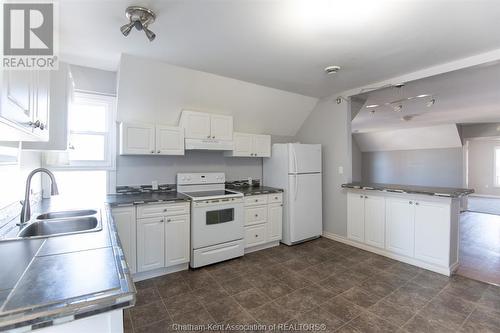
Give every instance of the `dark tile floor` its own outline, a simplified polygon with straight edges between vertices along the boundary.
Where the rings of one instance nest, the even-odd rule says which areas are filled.
[[[496,215],[468,212],[461,214],[460,227],[460,265],[458,269],[457,274],[480,281],[500,285],[500,216]],[[500,203],[500,199],[496,199]]]
[[[136,283],[138,291],[137,305],[125,312],[125,332],[169,332],[179,328],[176,324],[206,325],[211,324],[281,324],[296,325],[280,328],[291,331],[300,329],[300,324],[318,324],[317,330],[331,332],[500,332],[500,288],[458,276],[447,277],[395,261],[336,242],[323,238],[293,247],[281,246],[253,253],[240,258],[193,271],[185,271]],[[211,329],[209,326],[189,326],[189,330]],[[273,328],[270,326],[250,327],[246,329]]]

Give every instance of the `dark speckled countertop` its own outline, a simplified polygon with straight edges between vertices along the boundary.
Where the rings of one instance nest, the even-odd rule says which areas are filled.
[[[366,183],[356,182],[351,183],[342,184],[342,188],[346,188],[368,190],[372,190],[388,192],[395,193],[400,193],[419,194],[436,196],[457,198],[474,193],[473,189],[452,188],[440,187],[429,187],[408,185],[394,184]]]
[[[174,190],[167,192],[154,192],[123,194],[111,194],[107,195],[105,200],[107,204],[113,207],[118,206],[149,203],[156,202],[162,202],[185,201],[189,201],[189,197],[186,196]]]
[[[283,190],[278,188],[263,186],[257,186],[239,187],[235,187],[230,185],[226,185],[226,188],[242,193],[245,196],[247,196],[265,194],[278,193],[283,192]]]
[[[53,325],[55,320],[65,322],[121,308],[132,306],[135,302],[135,289],[119,241],[116,228],[111,216],[110,209],[102,204],[102,199],[94,203],[68,200],[63,197],[56,196],[51,199],[42,201],[41,209],[36,213],[81,208],[99,208],[102,222],[102,229],[98,231],[61,236],[37,238],[15,239],[0,241],[0,261],[2,266],[0,270],[0,331],[13,330],[26,331]]]

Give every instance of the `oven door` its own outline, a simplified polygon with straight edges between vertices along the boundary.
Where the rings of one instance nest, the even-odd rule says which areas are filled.
[[[239,198],[235,198],[230,201],[210,202],[203,201],[199,202],[193,202],[191,222],[192,223],[191,234],[191,240],[193,249],[197,249],[209,246],[237,240],[243,238],[244,230],[243,226],[244,222],[243,200]]]

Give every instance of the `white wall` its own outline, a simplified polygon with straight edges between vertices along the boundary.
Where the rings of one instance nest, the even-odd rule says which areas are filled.
[[[469,140],[468,145],[468,187],[473,188],[477,194],[491,195],[500,196],[500,188],[494,186],[495,169],[495,147],[500,147],[500,140],[491,139],[491,140],[480,139],[478,140]]]
[[[74,65],[70,65],[70,68],[75,92],[94,93],[115,96],[116,94],[116,87],[117,73],[115,72]]]
[[[296,136],[297,140],[303,143],[318,143],[322,144],[323,174],[323,229],[327,232],[342,236],[346,236],[347,228],[347,199],[344,191],[341,187],[341,184],[351,181],[352,177],[351,158],[351,129],[350,124],[351,120],[350,109],[347,102],[344,101],[340,104],[336,104],[334,97],[321,99],[316,107],[306,120]],[[344,174],[339,174],[338,169],[341,165],[344,170]]]
[[[282,136],[294,136],[303,122],[315,106],[317,99],[276,89],[185,68],[175,66],[162,62],[140,58],[123,54],[121,60],[118,77],[118,121],[134,121],[162,123],[168,125],[177,125],[181,109],[187,109],[234,115],[234,131],[270,134]]]
[[[463,152],[462,148],[448,148],[446,149],[433,149],[377,152],[368,152],[362,153],[362,178],[363,182],[428,186],[455,187],[463,187]]]

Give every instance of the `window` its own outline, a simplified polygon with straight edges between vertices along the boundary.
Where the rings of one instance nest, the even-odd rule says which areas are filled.
[[[85,197],[101,197],[114,188],[116,131],[115,116],[115,97],[90,94],[75,93],[73,98],[68,107],[68,149],[64,152],[49,152],[45,154],[45,165],[53,171],[57,181],[60,193],[65,195]],[[43,182],[44,193],[50,193],[50,181],[45,176]]]
[[[70,166],[95,168],[96,167],[101,167],[114,168],[114,163],[113,155],[114,133],[113,129],[114,121],[114,98],[96,95],[82,94],[76,94],[73,101],[70,104],[68,118],[69,135],[68,142],[68,160]]]
[[[495,147],[495,185],[496,187],[500,187],[500,147]]]

